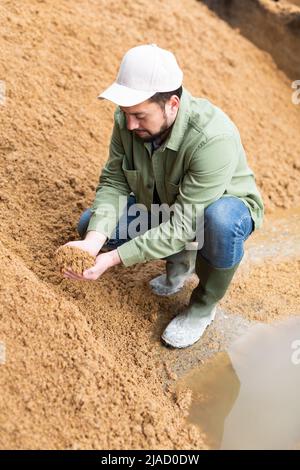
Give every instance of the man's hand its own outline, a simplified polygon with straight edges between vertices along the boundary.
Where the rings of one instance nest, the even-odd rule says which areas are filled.
[[[95,265],[91,268],[87,270],[82,274],[78,274],[70,270],[64,271],[64,277],[75,280],[95,280],[99,277],[110,267],[120,263],[121,261],[117,249],[110,252],[97,255],[105,242],[107,237],[104,235],[95,231],[89,231],[86,235],[84,240],[73,241],[65,244],[64,246],[73,246],[88,252],[92,256],[96,257],[96,261]]]
[[[95,231],[89,231],[86,235],[84,240],[81,240],[69,242],[62,246],[73,246],[88,252],[91,256],[96,256],[99,252],[106,240],[106,236],[102,234]]]
[[[117,249],[109,252],[100,254],[96,258],[96,262],[94,266],[84,271],[82,275],[74,273],[71,271],[66,271],[63,275],[67,278],[75,280],[97,280],[107,269],[120,263],[121,261]],[[70,242],[73,243],[75,242]]]

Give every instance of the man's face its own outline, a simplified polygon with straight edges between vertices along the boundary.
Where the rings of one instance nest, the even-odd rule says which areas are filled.
[[[177,96],[173,95],[167,103],[162,108],[158,103],[147,101],[134,106],[128,107],[120,106],[120,109],[125,113],[127,129],[135,134],[145,142],[149,142],[160,137],[174,122],[180,102]]]

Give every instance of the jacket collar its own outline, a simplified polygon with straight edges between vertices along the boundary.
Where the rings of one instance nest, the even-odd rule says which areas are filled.
[[[161,148],[162,152],[166,147],[177,152],[181,144],[188,125],[190,114],[190,104],[191,94],[183,87],[182,95],[180,100],[180,104],[175,121],[173,125],[172,130],[169,136],[164,143]]]

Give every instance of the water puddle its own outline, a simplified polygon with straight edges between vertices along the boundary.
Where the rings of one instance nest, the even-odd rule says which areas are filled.
[[[191,371],[178,382],[177,391],[189,388],[192,392],[192,400],[188,420],[197,425],[206,433],[212,448],[217,449],[295,449],[300,447],[300,318],[294,317],[287,321],[271,325],[258,324],[251,327],[248,332],[233,343],[226,352],[219,353],[203,365]]]

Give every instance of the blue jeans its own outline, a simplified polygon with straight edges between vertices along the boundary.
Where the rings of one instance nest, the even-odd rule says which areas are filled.
[[[206,260],[215,267],[220,268],[229,268],[241,261],[244,254],[244,243],[254,230],[254,223],[249,210],[242,200],[236,197],[231,196],[229,197],[222,197],[205,208],[204,213],[204,241],[203,245],[199,251]],[[120,219],[115,230],[115,236],[104,244],[110,249],[114,249],[121,245],[130,239],[127,228],[131,221],[139,215],[127,216],[127,212],[130,206],[136,203],[135,197],[131,194],[128,198],[127,207]],[[92,214],[90,209],[86,209],[82,214],[77,225],[77,230],[81,238],[84,238]],[[124,234],[124,230],[127,235],[127,239],[118,237],[120,233]],[[149,214],[149,221],[151,220],[150,213]]]

